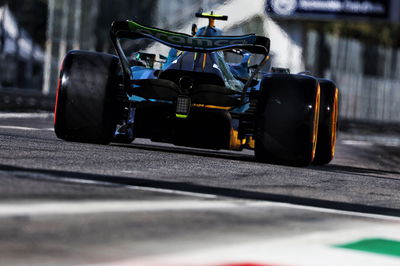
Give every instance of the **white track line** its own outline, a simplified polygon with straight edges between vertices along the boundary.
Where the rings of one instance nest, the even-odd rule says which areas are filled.
[[[51,175],[42,173],[36,173],[25,171],[4,171],[0,170],[0,174],[1,173],[5,175],[11,173],[17,175],[28,176],[31,178],[42,180],[49,180],[59,182],[61,182],[97,185],[115,187],[121,187],[129,189],[154,192],[170,194],[186,196],[195,197],[205,199],[214,199],[220,197],[213,194],[199,193],[180,190],[176,190],[163,188],[147,187],[131,185],[126,185],[113,182],[101,181],[79,178],[55,177]]]
[[[83,179],[65,178],[59,178],[47,177],[48,176],[44,177],[47,179],[60,181],[61,180],[67,182],[86,184],[103,185],[123,187],[129,189],[137,190],[154,192],[172,194],[186,196],[202,198],[207,199],[215,199],[219,197],[217,195],[202,193],[191,192],[176,190],[160,188],[146,187],[130,185],[123,185],[116,183],[109,182],[103,181],[99,181]]]
[[[53,117],[53,114],[51,113],[0,113],[0,119],[18,118],[49,118]]]
[[[25,172],[26,171],[0,171],[0,173],[10,173],[27,175],[32,178],[43,180],[61,181],[66,182],[99,185],[106,185],[122,187],[129,189],[155,192],[195,197],[205,199],[221,199],[217,201],[207,201],[211,204],[214,204],[218,202],[227,202],[237,204],[234,206],[239,206],[238,203],[245,204],[252,207],[269,207],[288,208],[308,211],[333,214],[350,216],[383,220],[400,222],[400,217],[380,214],[365,213],[361,213],[354,211],[349,211],[320,207],[307,206],[293,203],[287,203],[273,202],[262,200],[232,199],[226,200],[220,195],[195,192],[191,192],[179,190],[167,189],[120,184],[112,182],[91,180],[88,179],[55,177],[45,174]],[[0,218],[1,216],[1,207],[0,209]],[[97,213],[102,211],[93,211]],[[128,201],[120,201],[127,203]],[[103,202],[109,202],[108,200]]]
[[[11,129],[15,130],[32,131],[54,131],[54,128],[35,128],[29,127],[13,126],[8,126],[0,125],[0,129]]]
[[[342,144],[346,145],[357,146],[371,146],[375,145],[373,143],[369,141],[357,140],[341,140]]]
[[[64,215],[88,214],[99,213],[118,213],[141,212],[176,211],[187,210],[211,210],[229,208],[286,208],[325,213],[383,220],[390,221],[400,222],[400,218],[390,216],[360,213],[355,212],[335,210],[282,203],[277,203],[265,201],[243,200],[210,200],[203,199],[199,200],[178,200],[156,201],[125,200],[119,201],[110,200],[70,202],[60,201],[33,203],[6,203],[0,204],[0,218],[6,218],[18,216]],[[139,186],[137,189],[141,189]]]
[[[238,201],[225,201],[203,200],[173,200],[151,201],[130,200],[122,201],[110,201],[103,200],[99,201],[89,201],[67,202],[63,201],[31,203],[4,203],[0,204],[0,218],[7,218],[19,216],[70,215],[104,213],[121,213],[144,212],[176,211],[189,210],[210,210],[232,208],[237,208],[248,207],[254,205],[250,202]]]
[[[378,214],[362,213],[351,211],[338,210],[329,208],[308,206],[288,203],[274,202],[267,201],[261,200],[233,199],[229,202],[235,201],[236,202],[247,202],[251,203],[251,207],[272,207],[289,208],[309,211],[342,215],[352,216],[366,218],[377,219],[400,222],[400,217],[391,216]],[[66,178],[56,178],[46,175],[45,179],[78,183],[91,184],[108,185],[112,186],[117,185],[130,189],[136,190],[156,192],[171,194],[175,194],[179,195],[196,197],[208,199],[214,199],[221,198],[222,196],[211,194],[200,193],[169,189],[146,187],[130,185],[121,185],[117,183],[108,182],[104,181],[99,181],[82,179]]]

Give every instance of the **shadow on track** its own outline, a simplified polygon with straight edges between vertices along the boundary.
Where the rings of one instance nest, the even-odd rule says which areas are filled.
[[[257,162],[254,156],[249,154],[219,151],[192,149],[176,146],[171,147],[169,146],[160,146],[148,144],[139,144],[137,143],[128,145],[124,144],[118,144],[114,143],[110,145],[113,146],[138,149],[150,151],[154,151],[170,153],[183,154],[205,157],[223,159],[241,161],[246,162]],[[356,167],[331,164],[320,166],[313,165],[309,166],[310,169],[319,170],[317,171],[333,172],[342,174],[346,174],[358,176],[372,177],[381,179],[396,180],[400,180],[400,172],[393,171],[389,171]],[[384,176],[386,175],[397,175],[399,178]]]
[[[211,150],[207,149],[203,150],[196,148],[189,148],[177,146],[160,146],[148,144],[144,144],[134,143],[129,145],[125,144],[112,143],[111,146],[138,149],[150,151],[166,152],[167,153],[184,154],[198,156],[213,158],[233,160],[253,162],[257,162],[254,156],[238,152],[237,153],[233,152],[226,152],[218,150]]]
[[[152,180],[140,178],[134,178],[119,176],[90,174],[65,171],[42,169],[27,168],[4,165],[0,165],[0,171],[8,171],[18,173],[18,178],[37,179],[41,179],[37,175],[43,175],[43,178],[57,180],[58,177],[62,183],[63,178],[83,180],[87,180],[103,182],[114,185],[129,186],[136,186],[156,188],[215,195],[240,199],[259,200],[308,206],[363,213],[377,214],[400,217],[400,209],[345,202],[331,201],[327,200],[286,195],[252,191],[241,189],[237,189],[200,185],[189,183]]]
[[[382,179],[392,180],[396,180],[400,181],[400,172],[393,171],[389,171],[374,169],[363,168],[357,167],[338,165],[332,164],[328,164],[330,165],[320,166],[310,166],[310,168],[315,170],[329,172],[331,173],[346,174],[358,176],[370,177]],[[391,177],[385,176],[386,175],[391,175]],[[397,176],[398,177],[393,177],[393,176]]]

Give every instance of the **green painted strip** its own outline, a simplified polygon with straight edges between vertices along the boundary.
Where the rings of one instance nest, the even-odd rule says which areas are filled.
[[[387,239],[375,238],[372,238],[368,239],[364,239],[354,242],[339,245],[335,245],[335,247],[348,249],[367,252],[371,253],[387,255],[393,256],[400,257],[400,241],[391,240]]]
[[[187,118],[188,116],[189,115],[176,114],[176,117],[179,118]]]
[[[222,15],[216,15],[208,13],[201,13],[201,15],[206,16],[220,18],[224,16]]]

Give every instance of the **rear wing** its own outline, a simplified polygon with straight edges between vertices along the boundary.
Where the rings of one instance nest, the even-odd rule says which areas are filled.
[[[179,33],[145,26],[133,21],[116,21],[112,23],[111,32],[112,39],[125,38],[133,39],[144,38],[148,38],[164,44],[168,46],[179,50],[195,52],[210,52],[228,49],[244,49],[252,53],[263,54],[268,54],[269,52],[270,41],[268,38],[259,36],[252,34],[241,36],[230,36],[208,37],[193,37],[187,34]]]
[[[119,40],[123,38],[134,39],[138,39],[145,38],[154,40],[177,50],[194,52],[207,53],[224,50],[239,49],[243,49],[256,54],[262,54],[266,59],[270,49],[270,42],[269,38],[258,36],[252,34],[241,36],[229,36],[207,37],[194,37],[187,34],[158,29],[156,28],[144,26],[134,21],[113,21],[110,34],[114,46],[121,60],[122,67],[124,72],[125,78],[131,77],[130,72],[131,72],[128,61],[124,53]]]
[[[228,16],[222,15],[217,15],[212,13],[214,12],[209,13],[197,12],[195,15],[196,17],[203,18],[213,19],[218,20],[222,20],[226,21],[228,20]]]

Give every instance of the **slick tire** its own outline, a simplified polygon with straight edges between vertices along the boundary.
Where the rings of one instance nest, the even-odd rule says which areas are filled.
[[[65,57],[61,68],[55,106],[54,117],[54,123],[56,136],[61,139],[68,141],[103,144],[107,144],[112,140],[115,130],[118,118],[118,109],[116,101],[116,92],[118,80],[118,58],[112,55],[86,51],[71,51]]]
[[[317,144],[316,153],[313,163],[319,165],[327,164],[334,158],[336,140],[338,124],[338,106],[339,92],[336,86],[332,81],[324,79],[318,79],[321,89],[321,102],[319,123],[318,138]]]
[[[311,76],[287,74],[271,74],[264,76],[261,85],[261,89],[256,108],[255,154],[256,159],[263,162],[286,165],[299,166],[306,166],[312,163],[315,155],[319,119],[320,95],[320,88],[317,80]]]

